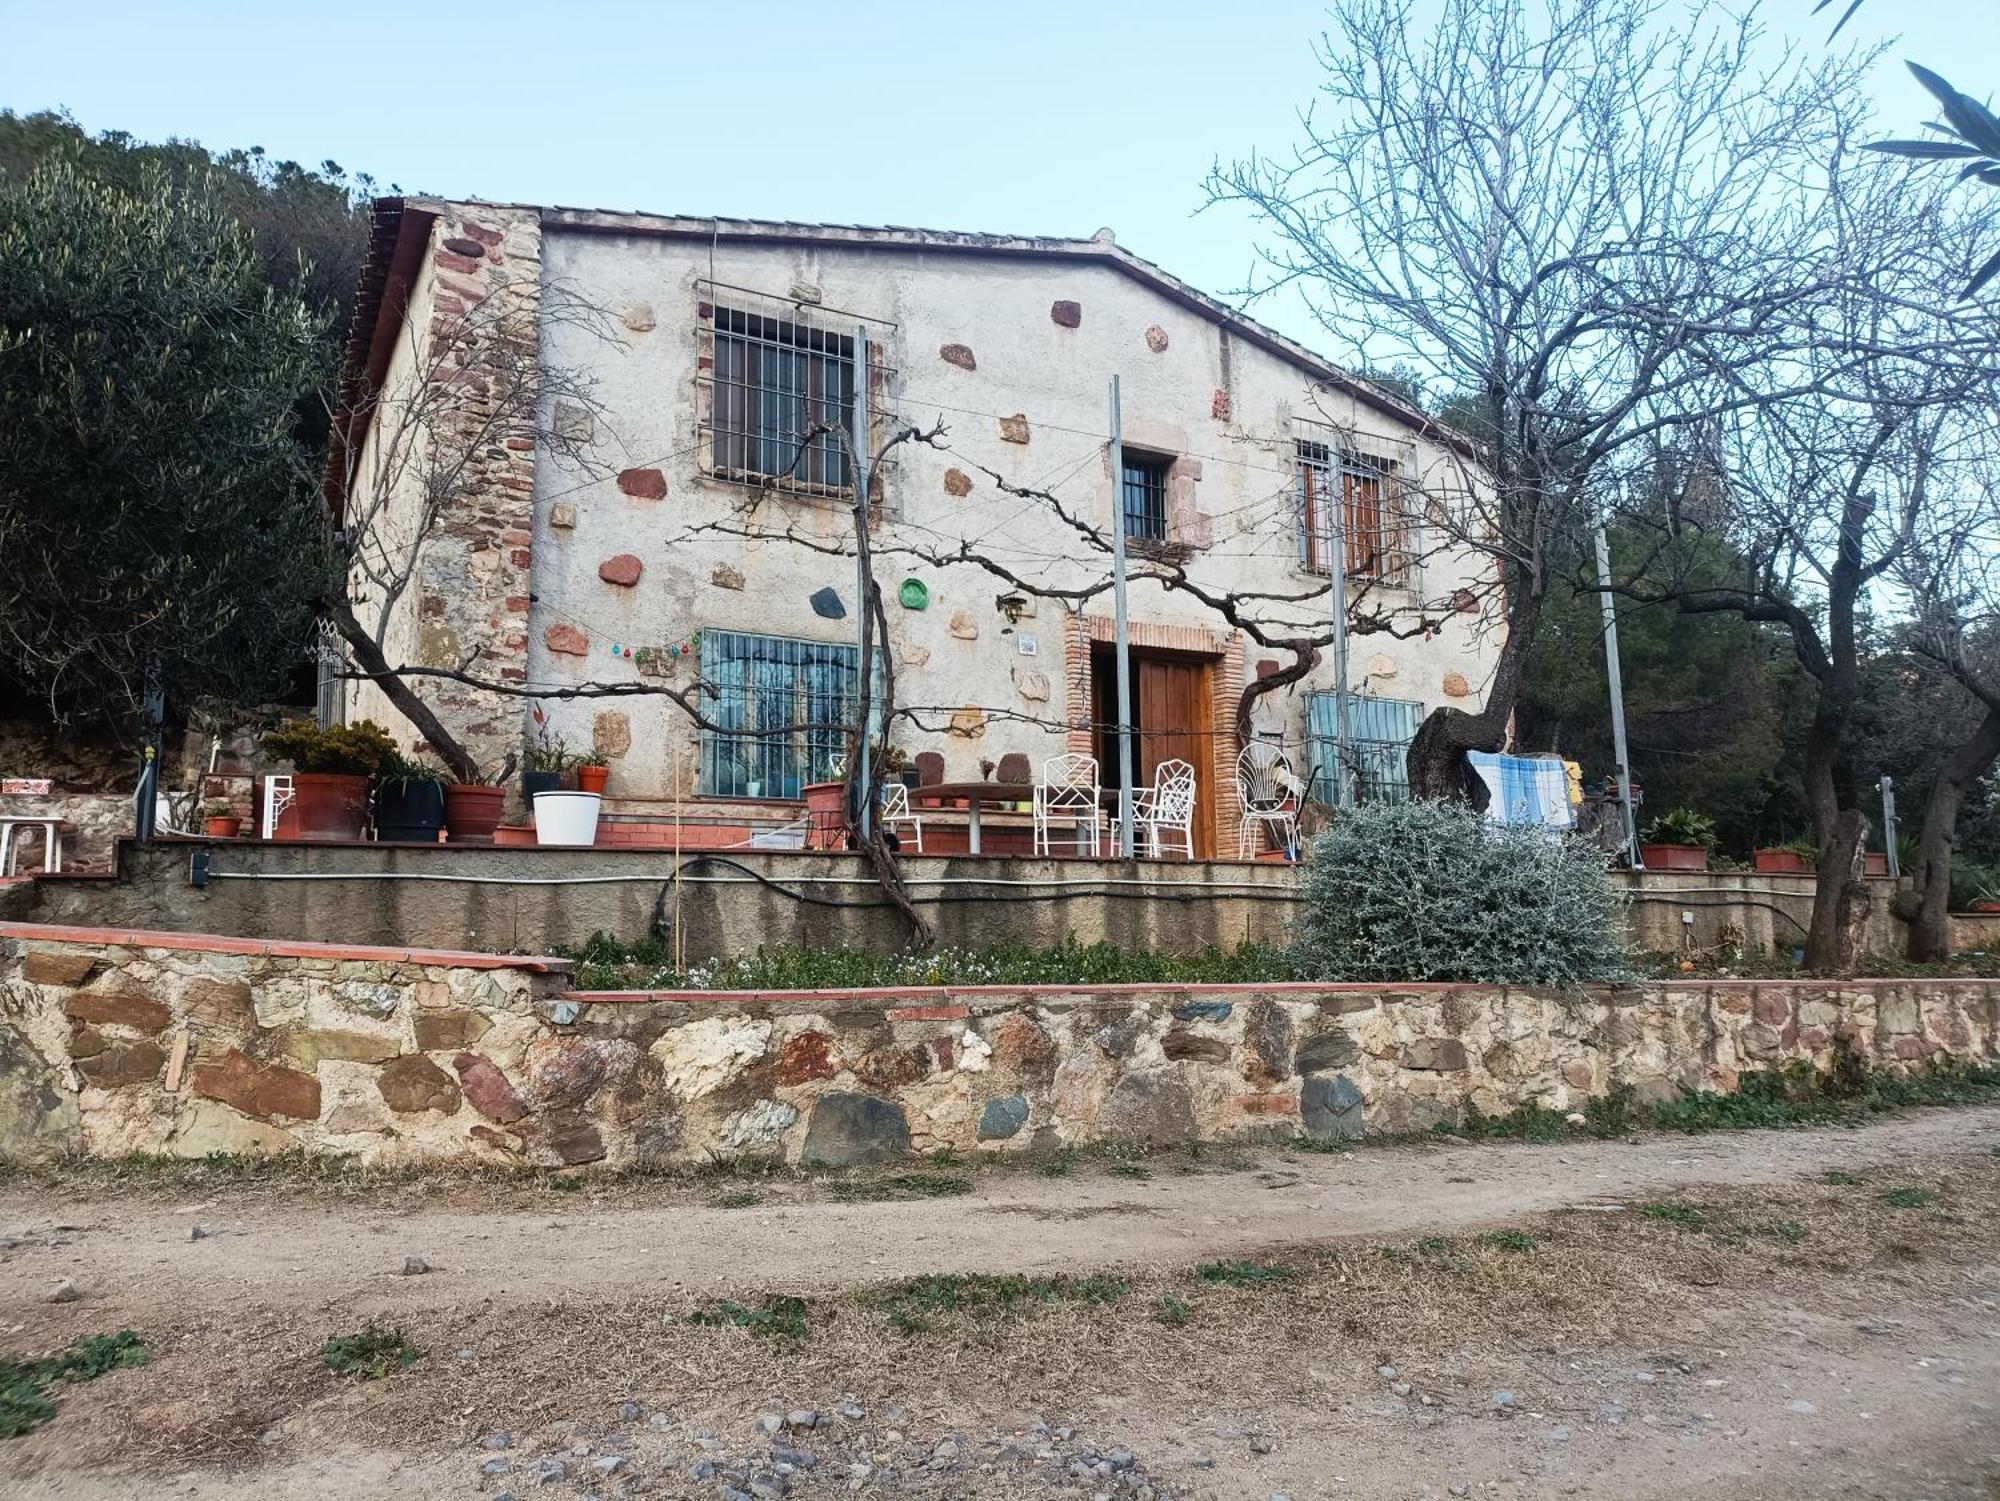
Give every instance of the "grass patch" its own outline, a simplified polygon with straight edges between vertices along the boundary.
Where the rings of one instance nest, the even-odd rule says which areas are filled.
[[[1150,1170],[1142,1164],[1134,1161],[1121,1159],[1111,1162],[1107,1170],[1113,1175],[1142,1181],[1149,1180],[1152,1175]]]
[[[927,1172],[910,1172],[874,1178],[833,1180],[827,1188],[834,1199],[846,1202],[952,1197],[969,1193],[972,1187],[971,1178],[962,1174]]]
[[[690,1316],[690,1323],[710,1327],[729,1327],[745,1329],[754,1337],[802,1340],[806,1337],[806,1305],[802,1298],[781,1295],[766,1298],[761,1307],[754,1308],[728,1300],[715,1300]]]
[[[379,1326],[371,1322],[357,1333],[328,1339],[323,1346],[322,1355],[325,1366],[339,1375],[359,1380],[381,1379],[416,1363],[423,1353],[412,1345],[400,1328]]]
[[[1802,1059],[1782,1069],[1743,1074],[1734,1093],[1684,1090],[1674,1099],[1652,1103],[1637,1102],[1629,1089],[1621,1088],[1585,1103],[1581,1125],[1573,1124],[1565,1113],[1529,1104],[1502,1116],[1487,1116],[1468,1106],[1461,1119],[1434,1127],[1436,1134],[1464,1139],[1548,1142],[1586,1136],[1609,1140],[1642,1129],[1691,1133],[1852,1123],[1883,1112],[1916,1106],[2000,1103],[2000,1068],[1946,1063],[1907,1076],[1873,1071],[1839,1040],[1833,1068],[1822,1071]]]
[[[59,1407],[51,1391],[60,1384],[86,1382],[118,1369],[144,1365],[149,1355],[140,1337],[129,1329],[113,1335],[98,1335],[80,1339],[57,1354],[33,1359],[0,1355],[0,1439],[20,1437],[54,1418]]]
[[[931,1274],[892,1285],[873,1296],[872,1303],[884,1313],[892,1327],[907,1335],[929,1331],[935,1319],[960,1316],[989,1318],[1009,1316],[1032,1306],[1067,1302],[1104,1307],[1122,1298],[1132,1290],[1129,1279],[1103,1274],[1080,1277],[1036,1277],[984,1274]]]
[[[1171,1294],[1162,1294],[1159,1299],[1155,1314],[1156,1321],[1168,1327],[1184,1327],[1192,1321],[1192,1305],[1187,1301]]]
[[[1936,1194],[1929,1190],[1919,1187],[1896,1187],[1879,1193],[1880,1202],[1895,1208],[1908,1209],[1927,1207],[1936,1202]]]
[[[1203,1281],[1211,1284],[1244,1287],[1287,1281],[1290,1275],[1284,1268],[1246,1260],[1204,1262],[1196,1268],[1196,1275]]]
[[[1860,1186],[1863,1181],[1861,1177],[1847,1170],[1831,1169],[1824,1172],[1820,1178],[1821,1182],[1831,1186],[1840,1186],[1847,1187]]]
[[[713,1207],[721,1209],[739,1209],[757,1206],[763,1203],[763,1195],[754,1190],[739,1189],[726,1191],[718,1195],[712,1201]]]
[[[1536,1243],[1531,1235],[1521,1230],[1503,1230],[1490,1233],[1482,1237],[1483,1243],[1500,1250],[1519,1253],[1530,1253],[1536,1249]]]
[[[1807,1236],[1806,1226],[1795,1220],[1781,1220],[1765,1226],[1765,1232],[1790,1244],[1800,1244]]]
[[[1705,1224],[1705,1217],[1702,1211],[1690,1205],[1657,1202],[1643,1205],[1641,1211],[1647,1217],[1684,1228],[1699,1228]]]
[[[1302,1153],[1328,1155],[1346,1155],[1353,1151],[1355,1142],[1344,1139],[1324,1139],[1307,1136],[1298,1136],[1285,1143],[1288,1149]]]

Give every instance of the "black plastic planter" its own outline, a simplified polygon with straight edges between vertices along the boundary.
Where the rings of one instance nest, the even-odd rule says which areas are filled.
[[[375,818],[377,837],[381,841],[435,843],[444,824],[444,786],[440,783],[425,781],[382,783],[375,789]]]

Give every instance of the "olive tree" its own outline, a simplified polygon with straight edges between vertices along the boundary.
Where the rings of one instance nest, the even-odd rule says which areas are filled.
[[[129,731],[151,689],[182,705],[208,696],[246,703],[269,697],[306,655],[327,550],[298,417],[322,378],[322,327],[297,296],[269,286],[252,236],[200,192],[150,177],[131,189],[91,181],[60,164],[0,184],[0,676],[62,723]]]

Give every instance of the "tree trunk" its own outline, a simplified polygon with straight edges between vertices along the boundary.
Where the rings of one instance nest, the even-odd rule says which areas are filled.
[[[438,755],[461,783],[475,783],[481,780],[480,767],[425,703],[391,666],[345,600],[330,601],[330,618],[351,650],[356,666],[376,685]]]
[[[1526,677],[1531,651],[1535,603],[1512,606],[1513,612],[1526,615],[1520,622],[1511,620],[1482,709],[1475,713],[1448,707],[1436,708],[1422,722],[1407,752],[1406,763],[1411,794],[1415,798],[1467,800],[1473,796],[1472,782],[1465,760],[1467,751],[1497,751],[1503,746],[1513,711]]]
[[[1904,873],[1912,879],[1912,890],[1897,897],[1897,909],[1909,924],[1905,954],[1912,962],[1939,962],[1948,958],[1951,950],[1949,912],[1952,855],[1956,822],[1968,787],[2000,760],[2000,713],[1989,709],[1971,737],[1953,750],[1940,770],[1925,806],[1915,868]]]

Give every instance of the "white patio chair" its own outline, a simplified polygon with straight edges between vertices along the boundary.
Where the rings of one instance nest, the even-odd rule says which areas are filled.
[[[296,794],[291,775],[266,775],[263,786],[263,816],[262,837],[267,840],[274,839],[279,818],[294,804]]]
[[[1081,853],[1087,836],[1091,855],[1099,855],[1102,820],[1098,761],[1090,755],[1070,754],[1050,758],[1043,763],[1042,779],[1035,784],[1032,804],[1033,838],[1032,847],[1035,854],[1052,854],[1052,828],[1064,823],[1072,829],[1077,853]]]
[[[1239,859],[1250,859],[1262,845],[1257,831],[1268,827],[1278,836],[1281,847],[1290,851],[1296,843],[1299,816],[1303,800],[1303,786],[1281,747],[1264,741],[1253,741],[1239,753],[1236,775],[1240,806],[1239,835]]]
[[[1177,836],[1183,859],[1193,859],[1192,826],[1196,801],[1196,775],[1194,766],[1185,760],[1169,759],[1157,764],[1154,787],[1136,789],[1134,796],[1135,831],[1144,834],[1149,855],[1161,859],[1169,842]]]
[[[913,812],[909,799],[909,789],[899,781],[883,784],[881,791],[880,814],[881,825],[885,832],[891,832],[902,826],[907,826],[914,830],[915,853],[923,854],[923,828],[920,816]]]

